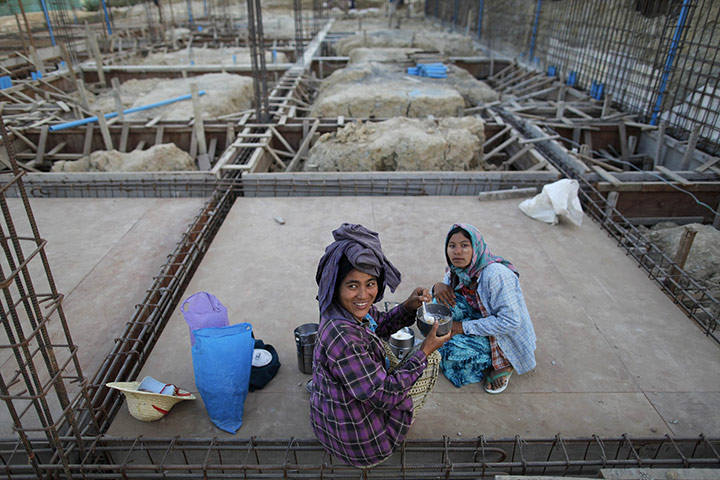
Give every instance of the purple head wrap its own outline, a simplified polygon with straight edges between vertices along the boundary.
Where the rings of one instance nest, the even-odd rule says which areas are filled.
[[[401,280],[401,274],[383,254],[378,233],[372,231],[361,225],[344,223],[337,229],[332,232],[335,241],[326,248],[325,253],[319,262],[316,274],[316,281],[318,285],[318,303],[321,316],[328,318],[351,318],[353,317],[340,306],[333,303],[335,288],[340,261],[344,255],[356,270],[375,276],[378,280],[378,294],[374,302],[380,301],[383,297],[385,284],[394,292]]]

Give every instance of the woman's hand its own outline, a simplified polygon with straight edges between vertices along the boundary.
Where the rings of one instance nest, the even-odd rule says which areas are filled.
[[[455,296],[454,292],[451,287],[441,282],[439,282],[434,285],[433,290],[434,296],[440,303],[452,308],[455,306]]]
[[[417,287],[410,295],[403,304],[408,311],[415,312],[422,304],[422,302],[430,302],[432,298],[427,288]]]
[[[430,331],[425,338],[420,348],[428,357],[431,354],[440,347],[453,336],[449,333],[441,337],[436,336],[437,330],[440,323],[436,320]]]

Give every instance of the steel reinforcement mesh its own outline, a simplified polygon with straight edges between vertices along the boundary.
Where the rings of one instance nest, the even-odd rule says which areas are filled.
[[[720,439],[709,439],[702,435],[692,438],[633,438],[626,436],[611,438],[590,437],[568,438],[559,435],[549,438],[530,438],[489,439],[483,436],[461,440],[445,437],[432,440],[413,440],[404,442],[389,460],[371,469],[363,470],[339,463],[325,452],[317,440],[292,438],[279,440],[199,438],[111,438],[102,436],[83,439],[90,447],[84,454],[71,449],[68,464],[72,478],[95,479],[194,479],[223,479],[232,478],[255,479],[331,479],[358,478],[395,480],[400,478],[417,479],[433,478],[460,479],[494,478],[498,475],[569,476],[596,478],[600,469],[623,468],[692,468],[713,469],[720,468]],[[24,451],[15,440],[0,441],[0,470],[8,479],[25,479],[38,478],[29,466]],[[52,456],[52,449],[45,441],[32,441],[41,472],[49,477],[61,474],[61,467],[47,460]],[[72,438],[64,438],[69,448],[76,440]]]
[[[568,178],[572,178],[580,182],[579,197],[584,213],[592,218],[612,237],[617,240],[619,246],[625,249],[627,254],[635,259],[653,281],[702,329],[705,334],[720,344],[720,335],[717,330],[720,313],[720,300],[713,297],[705,286],[700,284],[654,244],[634,225],[616,209],[608,204],[607,200],[585,177],[575,172],[564,160],[564,154],[550,147],[547,142],[539,142],[537,147],[548,160]],[[544,135],[538,128],[504,111],[498,111],[505,120],[530,138]]]
[[[476,2],[461,0],[426,0],[425,13],[452,30],[471,33],[491,51],[507,55],[548,74],[557,76],[565,83],[588,92],[599,101],[610,95],[614,104],[624,111],[638,114],[641,119],[652,124],[664,123],[669,127],[667,132],[684,141],[695,131],[699,138],[698,147],[714,156],[720,153],[720,26],[720,2],[709,0],[610,0],[599,2],[537,0],[480,0]]]

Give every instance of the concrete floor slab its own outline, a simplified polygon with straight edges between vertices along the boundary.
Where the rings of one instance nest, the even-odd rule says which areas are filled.
[[[720,358],[717,345],[701,334],[596,224],[588,220],[580,228],[563,223],[553,226],[532,220],[519,211],[516,200],[479,202],[473,197],[328,197],[324,198],[238,198],[182,297],[201,291],[212,292],[227,306],[231,323],[252,322],[255,336],[276,347],[283,367],[266,388],[249,394],[245,407],[245,423],[236,435],[245,438],[255,435],[276,438],[312,436],[308,420],[308,395],[303,387],[310,376],[298,371],[292,330],[300,324],[317,321],[315,272],[318,260],[332,239],[329,233],[343,222],[361,223],[379,232],[386,254],[404,275],[397,293],[386,292],[386,301],[403,301],[414,286],[429,286],[441,279],[445,266],[443,247],[445,234],[453,222],[470,222],[479,228],[493,252],[511,260],[521,273],[521,282],[538,337],[538,368],[529,374],[513,377],[509,388],[503,395],[489,396],[476,384],[457,389],[441,376],[411,431],[411,439],[444,435],[528,436],[577,435],[660,435],[671,432],[669,412],[655,406],[672,399],[661,395],[678,391],[679,383],[649,391],[643,378],[659,378],[661,370],[684,380],[700,406],[688,414],[706,435],[720,435],[720,422],[708,413],[719,384]],[[108,433],[112,435],[213,436],[226,435],[211,424],[200,400],[181,403],[161,422],[143,423],[130,417],[124,405]],[[195,390],[187,327],[180,312],[175,313],[139,376],[148,375]],[[672,360],[660,365],[634,358],[658,350]],[[682,369],[690,360],[704,370],[687,376]],[[643,330],[643,337],[624,338],[628,331]],[[674,341],[668,341],[672,333],[657,332],[656,325],[677,335]],[[283,226],[274,221],[276,215],[286,220]]]
[[[84,376],[91,379],[136,310],[134,306],[143,299],[146,290],[191,221],[205,203],[205,199],[46,199],[32,198],[31,204],[41,237],[48,240],[46,248],[49,263],[59,291],[65,295],[63,307],[74,343],[79,346],[78,356]],[[17,222],[19,235],[30,231],[20,199],[10,199],[13,220]],[[0,410],[0,436],[10,433],[12,422],[6,409]],[[9,350],[3,349],[3,376],[18,367]],[[46,276],[40,262],[32,261],[31,274],[34,282]],[[60,324],[56,321],[50,323],[48,330],[52,339],[61,338]],[[71,393],[76,389],[76,384],[67,384]]]

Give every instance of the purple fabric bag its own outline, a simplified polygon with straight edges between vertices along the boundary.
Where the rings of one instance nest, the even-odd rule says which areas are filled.
[[[214,295],[206,292],[198,292],[185,300],[181,306],[181,311],[189,327],[191,343],[191,347],[195,345],[195,337],[193,331],[200,328],[219,327],[224,327],[229,325],[227,310]]]

